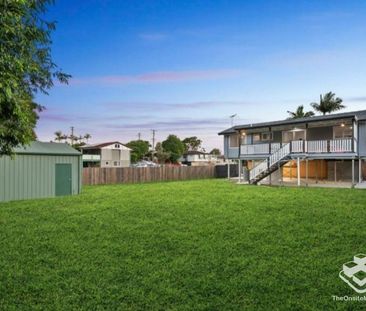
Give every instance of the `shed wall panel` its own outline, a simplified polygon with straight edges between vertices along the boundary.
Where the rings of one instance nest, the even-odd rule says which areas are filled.
[[[55,196],[55,163],[68,163],[72,164],[72,194],[79,194],[81,187],[81,174],[80,156],[56,155],[43,155],[17,154],[13,160],[7,156],[0,157],[0,201],[40,198],[51,197]]]

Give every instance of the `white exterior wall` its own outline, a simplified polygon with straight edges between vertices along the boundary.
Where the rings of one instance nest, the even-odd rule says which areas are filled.
[[[103,167],[129,167],[130,165],[130,149],[120,144],[117,148],[114,143],[113,145],[106,146],[102,148],[101,149],[101,157],[100,166]]]

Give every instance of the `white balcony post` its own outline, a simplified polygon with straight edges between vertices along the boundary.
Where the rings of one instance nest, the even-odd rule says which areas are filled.
[[[363,182],[362,181],[362,160],[360,157],[358,163],[359,161],[359,183]]]
[[[239,158],[238,171],[239,171],[238,174],[239,179],[239,183],[241,183],[241,179],[242,169],[242,164],[240,159]]]
[[[300,174],[300,159],[298,156],[297,161],[297,186],[300,186],[301,185]]]
[[[352,185],[356,184],[355,183],[355,169],[354,164],[355,166],[355,161],[356,160],[352,159]]]
[[[228,160],[227,169],[227,174],[229,180],[230,178],[230,161],[231,160],[227,159]]]

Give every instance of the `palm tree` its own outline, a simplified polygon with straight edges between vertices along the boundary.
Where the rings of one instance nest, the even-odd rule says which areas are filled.
[[[86,143],[88,143],[88,141],[91,137],[92,136],[88,133],[87,132],[84,136],[84,139],[86,139]]]
[[[302,105],[298,106],[295,112],[287,111],[287,113],[291,116],[287,119],[294,119],[310,117],[314,116],[314,112],[312,111],[310,111],[304,112],[304,107],[305,106]]]
[[[55,135],[55,140],[59,142],[60,142],[64,139],[64,135],[61,131],[57,131],[53,134]]]
[[[70,145],[73,146],[74,146],[75,142],[76,144],[78,140],[78,137],[72,134],[71,134],[66,138],[70,140]]]
[[[335,97],[335,93],[329,92],[324,95],[324,96],[320,95],[320,102],[318,103],[311,103],[311,105],[315,111],[322,113],[324,116],[326,113],[330,113],[346,108],[344,107],[347,107],[342,104],[343,100],[339,97]]]

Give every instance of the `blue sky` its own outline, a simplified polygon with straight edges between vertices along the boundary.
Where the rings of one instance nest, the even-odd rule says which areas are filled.
[[[222,147],[222,140],[216,133],[230,126],[229,115],[237,113],[236,124],[287,118],[286,111],[303,104],[309,109],[309,103],[318,100],[320,94],[331,90],[343,98],[348,110],[366,109],[366,1],[339,1],[335,0],[309,1],[192,1],[94,0],[82,1],[58,0],[46,16],[57,21],[57,28],[53,36],[53,60],[66,72],[73,76],[68,86],[56,85],[47,96],[38,96],[37,100],[48,108],[41,116],[37,129],[39,140],[51,140],[56,130],[69,131],[70,126],[74,126],[77,133],[91,133],[93,142],[116,140],[124,142],[137,138],[139,131],[143,139],[151,140],[151,129],[157,129],[157,140],[163,140],[169,134],[176,134],[182,138],[194,135],[203,139],[205,148]]]

